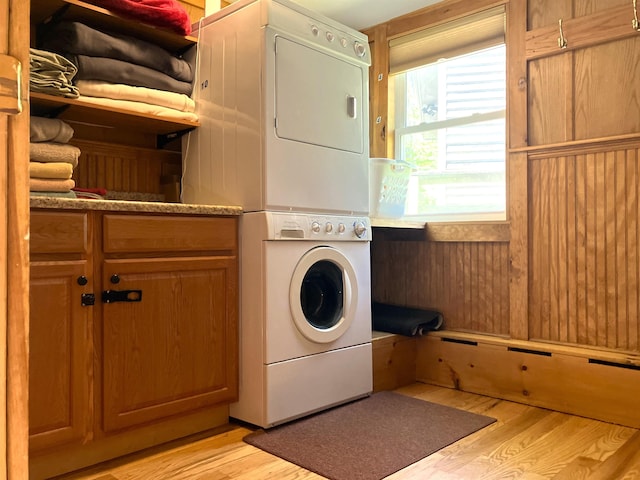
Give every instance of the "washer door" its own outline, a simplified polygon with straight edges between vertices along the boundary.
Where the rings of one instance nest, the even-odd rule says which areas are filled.
[[[293,273],[290,289],[290,304],[293,320],[300,333],[309,340],[318,343],[327,343],[335,341],[345,333],[353,321],[357,300],[357,286],[355,272],[350,262],[342,253],[331,247],[321,246],[308,251],[299,261]]]

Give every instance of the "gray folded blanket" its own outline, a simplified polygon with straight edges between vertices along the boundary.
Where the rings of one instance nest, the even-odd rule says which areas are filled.
[[[418,336],[432,330],[439,330],[443,324],[443,317],[441,312],[433,310],[406,307],[374,302],[372,305],[372,326],[374,330],[410,336]]]
[[[78,69],[76,80],[98,80],[106,82],[144,87],[184,94],[190,97],[192,90],[192,83],[177,80],[167,75],[147,67],[133,64],[116,59],[81,55],[66,54],[66,56]]]
[[[104,32],[90,27],[80,22],[61,22],[49,25],[41,30],[40,48],[63,54],[87,55],[93,57],[103,57],[115,59],[147,67],[163,73],[177,80],[185,82],[192,82],[194,78],[194,67],[184,59],[175,56],[157,45],[132,37]]]
[[[62,120],[35,116],[31,116],[30,121],[30,142],[47,142],[66,143],[72,138],[74,131],[72,127]]]

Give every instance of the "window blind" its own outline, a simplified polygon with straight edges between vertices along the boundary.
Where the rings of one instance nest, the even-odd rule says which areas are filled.
[[[390,41],[389,50],[390,74],[398,73],[435,62],[443,58],[450,58],[504,43],[505,39],[505,6],[499,6],[463,18],[397,38]]]

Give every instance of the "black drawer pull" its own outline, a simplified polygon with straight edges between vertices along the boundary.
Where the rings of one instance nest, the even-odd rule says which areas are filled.
[[[142,290],[107,290],[102,292],[102,303],[127,302],[140,302],[142,298]]]

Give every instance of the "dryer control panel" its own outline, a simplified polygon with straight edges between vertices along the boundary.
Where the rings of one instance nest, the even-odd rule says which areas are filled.
[[[356,216],[324,215],[272,212],[265,212],[267,221],[270,240],[303,240],[326,241],[371,241],[371,226],[369,217]]]

